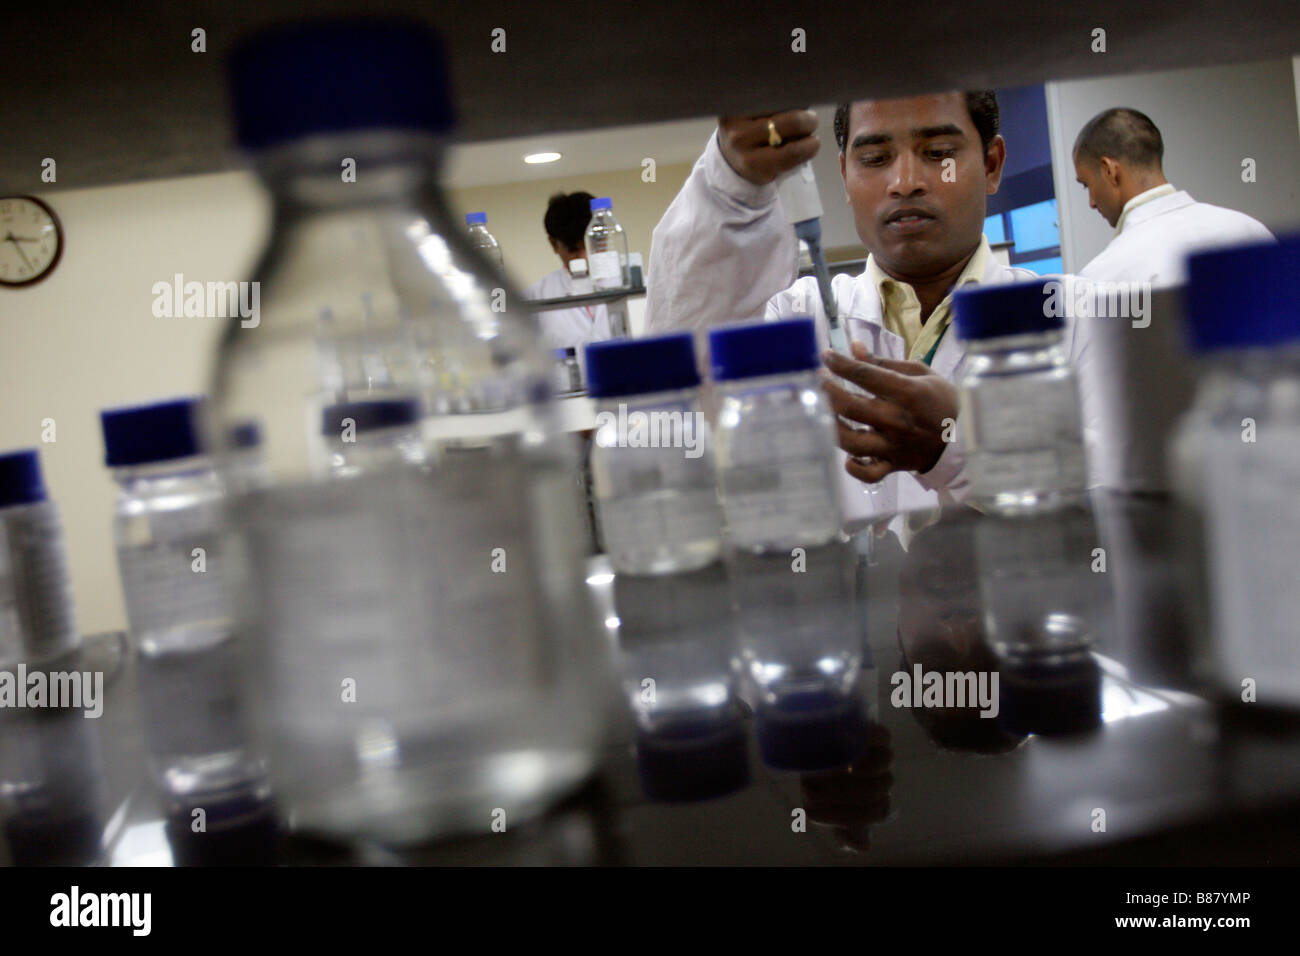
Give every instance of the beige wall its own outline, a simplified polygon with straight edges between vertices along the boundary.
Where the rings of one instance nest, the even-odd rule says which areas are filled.
[[[66,232],[63,258],[49,278],[30,288],[0,291],[0,443],[1,450],[38,446],[50,495],[62,508],[80,626],[84,633],[125,626],[110,528],[113,486],[104,465],[98,411],[104,407],[203,391],[221,319],[162,319],[152,316],[152,285],[182,272],[188,279],[234,281],[246,277],[267,226],[267,205],[252,180],[239,173],[45,194]],[[55,442],[42,443],[42,419],[55,421]]]
[[[84,634],[126,626],[110,529],[114,488],[104,465],[98,414],[100,408],[205,391],[221,319],[153,317],[153,284],[182,272],[189,281],[237,281],[247,277],[269,229],[269,211],[265,195],[250,174],[236,173],[43,194],[61,219],[66,237],[62,260],[47,280],[28,288],[0,292],[0,450],[39,447],[50,493],[62,509],[80,625]],[[657,183],[641,183],[640,169],[451,192],[454,209],[487,211],[492,230],[504,247],[507,268],[522,286],[559,266],[540,225],[549,194],[580,189],[612,197],[617,215],[629,233],[629,247],[648,260],[651,230],[689,172],[689,163],[657,169]],[[55,422],[55,441],[42,444],[42,421]]]

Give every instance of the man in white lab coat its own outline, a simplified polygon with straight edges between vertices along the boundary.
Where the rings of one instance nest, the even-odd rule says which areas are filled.
[[[1078,134],[1072,152],[1078,182],[1088,190],[1090,203],[1117,232],[1105,249],[1079,272],[1081,276],[1097,280],[1147,282],[1156,287],[1182,284],[1185,279],[1185,260],[1189,253],[1207,247],[1271,240],[1273,235],[1259,221],[1237,211],[1195,201],[1187,192],[1175,189],[1163,174],[1163,139],[1152,120],[1137,110],[1119,107],[1105,110],[1089,121]]]
[[[861,276],[836,275],[832,283],[838,311],[859,361],[827,355],[830,371],[872,393],[870,398],[829,383],[827,390],[838,415],[871,426],[871,432],[840,426],[839,441],[847,455],[843,501],[847,520],[893,510],[924,508],[963,497],[968,487],[961,441],[944,442],[944,421],[959,412],[953,376],[965,350],[951,327],[953,289],[968,284],[1025,281],[1036,277],[1030,271],[1002,266],[992,256],[983,233],[987,197],[999,188],[1006,146],[998,131],[998,107],[992,90],[848,103],[837,110],[836,127],[842,177],[859,236],[871,255]],[[797,241],[777,202],[775,179],[812,157],[818,148],[815,114],[800,110],[760,116],[725,117],[654,233],[648,283],[647,328],[649,334],[755,319],[813,314],[823,348],[828,344],[825,312],[813,277],[796,280]],[[1065,331],[1068,354],[1080,366],[1087,360],[1087,339],[1072,320]]]
[[[549,299],[574,295],[569,263],[575,259],[585,259],[585,231],[591,218],[590,203],[593,197],[587,192],[558,193],[549,198],[544,225],[552,249],[563,265],[524,290],[524,296],[529,299]],[[542,311],[536,316],[543,345],[549,349],[574,348],[580,352],[585,343],[611,338],[607,307],[603,304]]]

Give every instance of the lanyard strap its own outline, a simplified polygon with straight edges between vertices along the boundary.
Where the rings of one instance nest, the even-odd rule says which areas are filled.
[[[951,323],[951,320],[941,332],[928,352],[923,359],[923,363],[927,366],[931,366],[933,360],[939,346]]]

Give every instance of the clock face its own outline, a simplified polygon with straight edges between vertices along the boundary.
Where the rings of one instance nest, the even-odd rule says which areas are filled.
[[[22,286],[37,282],[49,274],[58,262],[62,251],[62,230],[57,217],[45,203],[32,197],[0,197],[0,286]]]

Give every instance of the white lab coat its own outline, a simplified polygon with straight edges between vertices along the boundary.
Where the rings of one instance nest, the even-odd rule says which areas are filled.
[[[1178,191],[1145,202],[1131,209],[1122,221],[1122,228],[1100,254],[1079,271],[1080,276],[1094,280],[1149,282],[1156,288],[1182,284],[1185,280],[1187,256],[1192,252],[1213,247],[1271,240],[1273,236],[1265,226],[1244,213],[1195,201],[1186,191]]]
[[[1092,359],[1084,373],[1083,387],[1093,404],[1091,411],[1098,431],[1106,436],[1104,453],[1094,456],[1093,477],[1102,485],[1128,491],[1167,491],[1168,472],[1160,451],[1183,387],[1187,387],[1186,356],[1177,314],[1181,309],[1181,297],[1154,298],[1144,292],[1149,313],[1141,322],[1099,319],[1091,334]],[[1185,283],[1187,255],[1203,249],[1273,239],[1269,229],[1241,212],[1197,202],[1185,191],[1175,191],[1138,204],[1122,216],[1121,229],[1103,251],[1080,271],[1091,282],[1168,289]],[[1137,376],[1160,375],[1161,368],[1167,369],[1158,390],[1149,379],[1137,380]]]
[[[536,315],[542,341],[546,349],[574,348],[580,352],[586,343],[610,338],[611,334],[607,308],[604,304],[543,311]],[[572,295],[572,277],[567,268],[561,267],[548,274],[525,290],[523,294],[528,299],[547,299]]]
[[[814,315],[820,348],[828,347],[828,325],[814,277],[793,281],[797,273],[797,241],[778,204],[775,185],[757,186],[734,173],[722,155],[714,136],[654,231],[648,276],[646,325],[648,335],[689,329],[701,333],[713,326],[730,322]],[[842,502],[846,522],[894,511],[923,509],[962,499],[970,490],[960,429],[958,440],[948,445],[934,467],[927,474],[893,473],[872,490],[842,470],[845,455],[841,452]],[[849,339],[863,342],[875,356],[906,359],[904,339],[883,327],[881,297],[865,273],[857,276],[836,275],[831,283],[839,314]],[[932,370],[953,381],[966,349],[952,328],[944,335],[932,361]],[[1080,369],[1090,360],[1086,321],[1066,320],[1065,346],[1072,362]],[[1031,271],[1004,266],[990,256],[981,282],[990,284],[1037,279]],[[1090,448],[1099,441],[1085,395],[1084,429]]]

